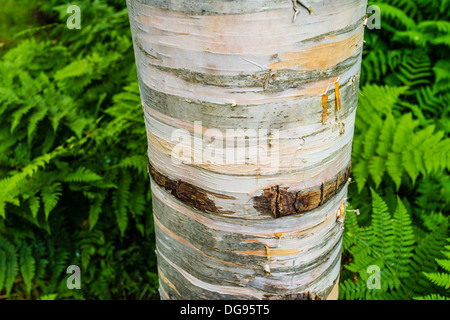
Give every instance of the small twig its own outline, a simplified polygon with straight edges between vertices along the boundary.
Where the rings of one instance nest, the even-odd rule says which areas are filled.
[[[245,58],[242,58],[246,61],[258,67],[264,72],[268,70],[271,70],[266,68],[265,68],[259,64],[253,61],[249,60]]]
[[[299,12],[299,11],[296,5],[296,0],[292,0],[293,6],[294,14],[292,22],[293,24],[296,20],[297,16]]]
[[[299,0],[295,0],[306,9],[308,10],[309,14],[314,13],[315,15],[315,12],[312,7],[304,2],[305,1]]]
[[[348,212],[352,212],[357,213],[355,214],[359,216],[360,214],[360,213],[359,209],[354,209],[356,210],[345,210]]]
[[[263,87],[264,91],[266,89],[269,83],[271,77],[275,78],[274,75],[271,74],[272,69],[268,68],[265,68],[259,64],[253,61],[243,58],[246,61],[258,67],[263,71],[261,72],[265,72],[266,74],[264,78]]]
[[[297,7],[297,3],[298,3],[302,6],[307,10],[308,10],[309,14],[313,13],[316,14],[313,8],[305,3],[304,1],[298,0],[292,0],[293,7],[294,13],[293,19],[292,22],[293,24],[296,20],[297,16],[299,13],[299,11]]]

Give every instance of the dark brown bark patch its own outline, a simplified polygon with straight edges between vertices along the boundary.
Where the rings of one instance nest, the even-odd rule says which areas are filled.
[[[277,218],[285,216],[304,213],[315,209],[323,205],[339,192],[348,180],[351,168],[351,164],[346,170],[338,174],[334,179],[330,180],[311,190],[292,192],[288,191],[288,188],[276,186],[264,189],[262,195],[254,197],[254,208],[259,212],[263,214],[270,214]]]
[[[268,214],[272,214],[273,216],[277,216],[277,208],[278,208],[277,204],[278,198],[277,200],[278,194],[278,187],[272,187],[267,189],[263,190],[263,194],[259,197],[255,197],[254,202],[254,208],[259,212]]]
[[[296,212],[300,213],[304,213],[305,212],[310,211],[316,208],[320,205],[321,195],[321,188],[319,188],[319,189],[308,192],[298,192],[297,194],[297,198],[295,206]]]
[[[336,188],[336,184],[337,178],[333,180],[328,182],[325,184],[323,184],[322,191],[322,197],[320,205],[322,205],[327,202],[330,198],[336,194],[338,190]]]
[[[210,192],[203,189],[192,184],[178,180],[174,180],[167,177],[156,171],[152,165],[148,161],[148,172],[155,183],[169,192],[169,193],[180,201],[187,205],[195,208],[201,211],[205,212],[221,214],[230,214],[235,212],[231,211],[221,210],[222,208],[216,206],[214,202],[209,196],[213,196],[224,199],[236,199],[233,197],[227,196]]]

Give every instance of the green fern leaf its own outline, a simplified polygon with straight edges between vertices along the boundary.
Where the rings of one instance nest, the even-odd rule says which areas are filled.
[[[373,209],[372,222],[372,228],[374,236],[371,243],[376,248],[382,252],[385,257],[392,255],[392,249],[394,237],[393,230],[393,226],[391,220],[391,216],[389,212],[388,207],[385,201],[372,189],[371,191],[372,195],[372,205]]]
[[[99,215],[102,211],[102,205],[105,198],[105,196],[103,195],[99,195],[91,204],[89,209],[89,213],[90,229],[91,230],[94,228],[98,220],[99,216]]]
[[[40,202],[39,197],[34,196],[36,195],[31,195],[29,199],[30,210],[32,214],[33,218],[36,218],[39,210],[40,208]]]
[[[49,186],[41,190],[41,195],[42,201],[44,205],[44,209],[46,220],[48,220],[48,217],[50,213],[55,207],[58,203],[60,197],[62,193],[61,194],[62,188],[61,183],[54,183]]]
[[[112,200],[113,202],[114,210],[116,217],[117,224],[123,237],[125,231],[128,224],[128,212],[127,208],[130,195],[129,189],[131,184],[131,178],[126,174],[122,172],[118,188],[114,191]]]
[[[386,161],[386,165],[387,171],[394,182],[396,186],[397,190],[399,189],[402,181],[402,174],[403,170],[401,154],[400,154],[394,152],[390,153],[389,153]]]
[[[24,281],[26,289],[27,294],[30,294],[32,285],[32,281],[34,277],[35,273],[35,260],[32,254],[32,248],[29,246],[24,246],[20,252],[20,269],[23,281]]]
[[[424,274],[430,281],[439,286],[447,289],[450,288],[450,274],[448,273],[427,273],[425,272]]]
[[[55,293],[53,294],[42,295],[40,298],[40,300],[55,300],[57,296],[57,294]]]
[[[393,216],[393,231],[394,237],[393,242],[393,246],[395,257],[395,274],[401,277],[409,277],[409,267],[410,259],[412,256],[415,242],[413,229],[412,226],[412,221],[401,199],[398,196],[397,201],[397,207]]]
[[[6,262],[5,281],[6,295],[9,296],[13,286],[18,274],[19,269],[18,262],[18,255],[15,250],[15,249],[12,245],[6,248],[4,246],[4,249],[6,253]]]
[[[442,300],[450,300],[450,298],[442,296],[438,294],[431,294],[421,297],[416,297],[413,299],[418,300],[431,300],[435,301]]]
[[[91,170],[83,167],[79,167],[75,172],[67,174],[62,181],[67,182],[89,182],[101,180],[102,178]]]
[[[359,161],[357,162],[356,162],[352,169],[353,177],[354,175],[358,188],[358,192],[361,192],[365,185],[368,177],[369,175],[368,162],[366,161]]]
[[[414,20],[409,17],[404,11],[394,6],[384,3],[377,3],[380,9],[383,13],[383,17],[389,21],[394,21],[400,25],[401,25],[408,29],[412,29],[415,28],[416,24]]]
[[[393,115],[390,113],[388,113],[385,120],[383,124],[383,129],[382,127],[381,133],[379,137],[378,145],[376,150],[377,154],[383,157],[387,156],[388,153],[391,147],[391,142],[393,141],[396,127],[396,124]]]
[[[385,160],[382,158],[378,156],[374,156],[369,162],[368,167],[369,172],[374,182],[376,187],[378,187],[381,183],[386,169],[385,166]]]
[[[437,262],[445,271],[450,272],[450,260],[438,259],[436,259]],[[450,254],[450,252],[449,251],[447,256],[448,258]]]

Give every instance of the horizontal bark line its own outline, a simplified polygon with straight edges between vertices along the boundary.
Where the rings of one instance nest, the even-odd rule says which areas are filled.
[[[208,286],[206,283],[193,277],[183,277],[184,273],[177,275],[173,275],[178,270],[174,268],[173,272],[169,271],[171,277],[177,286],[170,282],[165,275],[160,276],[160,288],[163,287],[165,298],[170,300],[185,299],[191,300],[202,299],[203,296],[208,299],[217,299],[262,300],[323,300],[328,299],[328,296],[336,285],[336,278],[329,281],[330,284],[321,288],[320,293],[308,290],[307,285],[300,288],[291,290],[283,289],[279,293],[273,292],[267,292],[258,288],[251,289],[246,287],[234,285],[223,281],[220,286],[214,285]],[[187,286],[182,284],[190,280],[190,290],[180,293],[177,287],[184,289]],[[337,262],[331,266],[336,269]],[[223,292],[220,287],[224,288]],[[337,261],[341,261],[338,257]],[[160,256],[159,261],[162,261]],[[191,288],[194,284],[194,289]],[[301,291],[305,289],[307,291]]]
[[[178,294],[163,281],[159,284],[166,286],[165,291],[172,299],[237,299],[236,298],[244,300],[251,299],[262,299],[262,294],[256,289],[233,285],[227,282],[213,282],[209,283],[197,278],[173,262],[160,251],[157,246],[156,254],[157,253],[158,266],[166,272],[166,276],[170,277],[172,283],[178,288],[179,294]]]
[[[357,65],[358,69],[354,68],[350,68],[341,75],[313,82],[308,83],[303,86],[293,86],[277,91],[268,91],[261,88],[235,88],[229,87],[209,86],[204,84],[188,82],[174,75],[168,73],[164,73],[157,75],[158,72],[152,72],[146,75],[140,75],[140,87],[143,92],[146,88],[166,94],[179,97],[185,101],[191,101],[199,103],[223,105],[227,105],[232,108],[239,105],[260,105],[311,97],[321,97],[329,87],[331,87],[340,77],[340,82],[345,83],[349,83],[348,79],[353,79],[359,75],[359,65]],[[150,82],[148,77],[154,77]]]
[[[209,74],[191,70],[184,68],[175,68],[163,66],[157,64],[147,63],[146,65],[153,67],[161,71],[172,74],[187,82],[194,83],[199,83],[208,86],[253,90],[254,88],[263,89],[263,92],[272,93],[294,88],[299,89],[305,84],[340,76],[345,72],[351,69],[354,64],[358,62],[362,49],[361,47],[356,53],[328,69],[306,70],[297,70],[285,69],[273,70],[269,69],[252,73],[231,75]],[[143,51],[143,55],[149,55],[147,52]],[[346,85],[349,79],[341,84]],[[143,50],[139,44],[138,49]]]
[[[341,257],[339,253],[340,249],[340,245],[336,246],[337,249],[323,263],[325,267],[321,269],[319,274],[309,281],[302,282],[297,285],[288,285],[282,278],[278,279],[274,278],[270,275],[264,275],[262,268],[259,275],[255,274],[243,283],[235,282],[239,279],[231,279],[221,278],[219,283],[214,270],[209,270],[201,263],[197,265],[198,261],[189,262],[174,255],[170,256],[176,260],[170,260],[169,251],[161,252],[161,243],[157,243],[157,250],[158,264],[163,265],[166,274],[161,284],[167,285],[165,291],[170,294],[171,299],[199,299],[203,296],[215,299],[277,299],[277,297],[290,296],[294,298],[296,294],[310,290],[320,297],[324,299],[328,296],[334,287],[335,282],[339,275],[339,264]],[[245,271],[241,274],[230,272],[230,276],[235,277],[245,275]],[[170,279],[170,286],[165,280]],[[313,272],[312,273],[319,271],[317,267]]]
[[[186,0],[182,1],[160,0],[134,0],[134,2],[138,2],[150,6],[166,10],[176,11],[194,15],[226,15],[247,14],[288,8],[292,8],[292,2],[289,0],[234,0],[230,1],[216,0]],[[336,9],[343,5],[353,6],[357,3],[361,3],[361,0],[352,0],[340,1],[334,0]],[[308,2],[315,10],[316,13],[318,4],[322,5],[323,1],[315,0],[309,0]],[[299,9],[303,11],[303,16],[312,16],[308,12],[306,8],[299,6]],[[334,8],[327,4],[329,9],[333,9]]]
[[[154,221],[157,226],[168,236],[187,246],[208,259],[214,260],[215,261],[221,264],[225,264],[237,267],[239,267],[243,268],[245,266],[241,266],[229,261],[221,260],[217,258],[210,256],[209,256],[201,250],[196,247],[188,241],[184,239],[177,235],[173,232],[164,226],[162,224],[157,218],[158,217],[154,216]]]
[[[169,193],[182,202],[187,205],[195,208],[201,211],[220,214],[226,214],[235,213],[232,211],[222,210],[215,205],[214,201],[209,198],[209,195],[224,199],[233,199],[233,197],[213,193],[205,190],[192,184],[177,180],[173,180],[161,174],[155,170],[148,159],[148,170],[151,177],[157,184],[169,192]]]
[[[151,185],[153,192],[155,214],[161,222],[173,229],[183,229],[190,225],[195,229],[195,237],[207,237],[209,245],[231,247],[236,245],[236,239],[241,239],[242,243],[238,244],[237,251],[243,249],[242,245],[245,244],[249,251],[263,248],[257,242],[262,242],[272,245],[278,244],[279,239],[274,239],[275,233],[284,235],[281,243],[288,243],[292,247],[298,247],[298,241],[302,242],[315,237],[324,237],[324,232],[335,225],[337,217],[337,210],[345,199],[347,193],[345,187],[336,197],[332,197],[328,203],[314,211],[300,215],[287,216],[282,219],[275,219],[270,215],[268,219],[237,219],[230,215],[213,215],[185,205],[167,192],[152,180]],[[312,248],[304,247],[305,251]],[[201,241],[197,243],[202,247]]]
[[[256,13],[259,12],[266,11],[271,7],[282,5],[288,2],[285,0],[254,0],[250,1],[246,0],[236,0],[223,2],[223,0],[189,0],[181,1],[159,0],[134,0],[147,5],[165,10],[179,11],[187,14],[204,15],[216,15]]]
[[[334,179],[323,183],[315,189],[308,191],[297,191],[295,192],[289,191],[289,188],[276,186],[263,190],[263,195],[254,197],[254,208],[258,211],[264,214],[272,214],[276,218],[291,215],[301,214],[316,209],[324,204],[333,196],[338,193],[347,182],[350,174],[351,166],[350,164],[347,169],[341,173]]]
[[[235,247],[229,248],[224,245],[211,247],[205,234],[205,240],[190,232],[184,237],[189,236],[188,240],[180,241],[180,236],[173,237],[174,231],[167,232],[168,228],[163,226],[158,222],[156,230],[158,235],[157,246],[161,251],[170,256],[185,270],[196,277],[205,281],[211,281],[218,278],[230,284],[239,285],[250,282],[256,277],[264,277],[265,273],[263,267],[267,262],[267,251],[262,255],[243,255],[240,251],[236,251]],[[288,275],[297,279],[304,277],[315,271],[320,266],[326,263],[332,255],[340,250],[340,234],[339,227],[335,227],[328,238],[324,239],[325,247],[321,247],[321,244],[317,244],[308,250],[317,250],[317,254],[313,257],[309,257],[306,249],[297,252],[293,249],[280,249],[274,248],[270,249],[271,267],[271,280],[281,280]],[[183,254],[189,257],[192,261],[182,259]],[[282,263],[277,263],[273,258],[283,259]],[[202,266],[204,270],[199,270],[197,264]],[[199,244],[200,238],[204,241],[203,245]],[[259,242],[259,246],[263,247],[263,243]],[[206,235],[214,236],[212,232]],[[203,271],[209,272],[203,276]],[[207,275],[214,274],[212,278]]]
[[[169,151],[165,152],[163,147],[159,147],[157,142],[150,141],[148,152],[151,157],[151,162],[156,171],[174,180],[181,180],[200,187],[213,193],[231,196],[237,198],[232,200],[221,199],[213,196],[220,204],[220,205],[236,212],[233,216],[262,217],[253,207],[251,198],[256,195],[260,195],[261,190],[277,185],[290,186],[292,190],[310,190],[326,181],[330,181],[346,168],[351,159],[351,142],[352,130],[347,133],[350,138],[338,143],[332,143],[330,148],[325,148],[302,165],[302,155],[297,155],[297,161],[292,161],[295,156],[295,149],[287,155],[280,158],[280,167],[275,168],[259,165],[210,165],[198,163],[180,163],[174,160]]]
[[[301,270],[297,264],[291,272],[283,271],[280,275],[277,272],[268,274],[263,270],[264,258],[246,260],[246,269],[239,268],[239,271],[222,264],[211,265],[211,263],[182,250],[184,249],[175,243],[164,241],[164,237],[160,236],[157,239],[157,250],[158,256],[163,255],[166,261],[176,268],[178,272],[166,273],[172,282],[178,287],[178,278],[181,272],[183,277],[190,280],[192,284],[202,290],[207,290],[209,285],[214,286],[216,292],[220,292],[222,287],[226,289],[230,295],[232,291],[237,296],[241,290],[248,292],[261,292],[268,295],[279,294],[289,294],[301,292],[309,287],[322,287],[320,291],[325,292],[329,290],[331,286],[324,286],[324,283],[333,283],[335,276],[337,277],[339,270],[335,270],[336,266],[340,260],[340,256],[341,236],[336,238],[329,252],[317,258],[317,263],[309,268]],[[185,293],[181,294],[186,299]],[[285,276],[290,273],[292,276]],[[213,284],[220,283],[220,286]],[[221,279],[218,283],[216,279]]]
[[[171,72],[183,75],[187,71],[193,72],[197,79],[209,80],[208,76],[221,76],[229,82],[229,77],[236,77],[238,81],[241,74],[249,75],[265,71],[288,70],[293,68],[284,69],[277,66],[287,63],[295,57],[296,60],[302,59],[311,63],[303,63],[302,69],[296,71],[318,71],[330,69],[349,59],[354,53],[362,48],[362,38],[364,30],[363,24],[364,16],[362,16],[351,24],[340,29],[332,30],[298,42],[290,42],[285,47],[278,45],[268,52],[258,52],[257,48],[244,47],[233,53],[226,49],[232,46],[238,36],[232,36],[222,41],[225,46],[223,52],[219,50],[213,51],[209,47],[204,50],[196,48],[170,47],[180,53],[190,53],[202,58],[199,62],[206,59],[212,63],[199,65],[177,64],[172,60],[175,52],[170,55],[164,54],[166,44],[162,44],[158,39],[134,37],[134,44],[137,55],[144,59],[139,59],[143,66],[157,66],[163,68],[168,68]],[[325,50],[330,53],[334,53],[333,58],[324,58],[327,66],[333,61],[337,62],[327,68],[314,68],[318,63],[313,56]],[[215,57],[219,58],[218,63],[224,59],[230,64],[229,69],[212,68]],[[335,56],[343,54],[338,60],[334,60]],[[261,41],[259,35],[253,38]],[[147,37],[147,33],[141,33]],[[299,50],[302,46],[304,50]],[[263,47],[268,50],[267,46]]]
[[[263,190],[262,195],[253,197],[253,207],[259,212],[263,214],[271,214],[274,218],[278,218],[290,215],[301,214],[315,209],[325,204],[330,198],[338,193],[347,182],[350,174],[351,166],[350,164],[347,169],[332,180],[322,183],[320,187],[312,190],[291,192],[289,188],[276,186]],[[211,192],[187,182],[171,179],[157,171],[148,160],[148,171],[153,181],[181,202],[198,210],[209,213],[222,214],[231,214],[235,211],[225,210],[217,206],[210,196],[222,199],[236,199],[233,197]]]
[[[316,70],[316,65],[334,65],[350,56],[353,51],[362,44],[363,23],[365,12],[361,0],[360,4],[357,9],[347,6],[340,20],[337,13],[323,12],[309,19],[299,19],[300,24],[291,24],[292,4],[279,12],[254,15],[244,15],[231,19],[226,17],[208,18],[191,16],[157,9],[145,8],[143,12],[131,9],[132,27],[134,34],[135,49],[138,59],[144,67],[150,64],[159,64],[166,67],[191,69],[211,74],[235,74],[261,71],[259,65],[278,70],[284,63],[300,62],[297,67]],[[252,59],[256,64],[247,61]],[[315,54],[316,48],[320,54]]]
[[[231,284],[240,285],[253,281],[257,277],[266,278],[263,266],[268,263],[268,255],[271,260],[271,280],[282,281],[288,274],[297,283],[302,284],[306,278],[313,278],[320,277],[319,266],[326,270],[330,257],[339,254],[342,234],[342,230],[335,219],[315,230],[311,231],[302,236],[286,235],[289,239],[283,239],[278,245],[279,238],[274,234],[269,238],[263,237],[254,242],[249,242],[251,236],[239,233],[235,234],[231,231],[225,231],[213,229],[176,211],[171,217],[170,210],[160,210],[156,215],[158,223],[154,226],[157,237],[157,246],[159,250],[171,258],[174,262],[194,276],[204,281],[210,281],[214,279],[207,276],[213,273],[217,279],[222,279]],[[255,254],[248,254],[242,253],[242,249],[255,250]],[[155,208],[161,208],[162,203],[159,199],[155,203]],[[263,248],[264,254],[259,254],[256,249]],[[270,221],[265,221],[266,228],[270,229]],[[202,271],[209,271],[204,276]],[[175,232],[181,235],[174,237]],[[265,246],[271,248],[266,251]],[[183,255],[189,258],[184,260]]]
[[[348,46],[344,43],[339,43],[346,50],[335,50],[336,61],[332,62],[327,58],[331,53],[333,48],[322,45],[318,46],[318,52],[286,52],[282,54],[286,56],[281,60],[270,65],[267,71],[258,70],[245,79],[240,81],[242,76],[232,76],[210,75],[199,72],[156,66],[144,61],[137,60],[139,65],[140,83],[142,90],[147,87],[160,92],[190,99],[194,99],[204,102],[238,104],[259,104],[273,101],[296,98],[296,97],[321,95],[329,85],[339,77],[343,77],[342,82],[348,81],[354,74],[347,74],[359,61],[363,47],[354,48],[353,44]],[[362,32],[355,37],[351,37],[351,43],[362,41]],[[303,70],[296,70],[296,65],[311,66]]]
[[[331,36],[332,37],[344,34],[349,33],[356,30],[362,26],[364,27],[363,23],[365,18],[365,16],[361,16],[361,18],[356,20],[356,21],[343,28],[335,30],[332,30],[319,35],[315,36],[314,37],[302,40],[297,43],[299,45],[305,45],[313,43],[316,43],[324,40]]]
[[[223,104],[183,98],[175,95],[160,92],[143,85],[140,90],[144,106],[144,114],[149,114],[167,123],[177,124],[169,118],[182,119],[182,123],[191,123],[201,120],[204,127],[215,128],[278,129],[287,129],[294,126],[315,124],[322,123],[322,113],[321,96],[311,97],[300,96],[295,99],[288,99],[284,101],[268,102],[264,104],[237,105],[233,106],[229,103]],[[358,90],[359,77],[354,82],[348,81],[340,82],[340,90],[341,108],[339,115],[342,119],[357,108]],[[330,87],[328,100],[329,120],[336,116],[336,111],[334,107],[334,88]],[[270,122],[270,128],[266,125]],[[162,117],[169,117],[167,120]]]
[[[324,136],[329,137],[330,127],[322,127],[310,135],[304,132],[282,131],[276,131],[276,134],[272,134],[268,131],[258,131],[251,129],[226,129],[222,132],[215,128],[200,134],[200,129],[206,129],[199,124],[193,132],[189,126],[176,128],[163,124],[159,130],[147,131],[147,138],[149,145],[149,150],[163,154],[169,157],[176,156],[182,145],[184,153],[189,153],[185,158],[176,158],[184,163],[202,167],[206,170],[212,166],[227,167],[233,170],[238,167],[247,167],[244,174],[253,176],[261,174],[266,175],[270,173],[257,170],[266,165],[270,167],[270,163],[263,163],[263,157],[277,156],[277,165],[274,169],[276,175],[284,173],[294,172],[300,168],[292,164],[296,157],[311,157],[326,150],[327,146],[320,148],[320,144]],[[201,154],[209,150],[211,141],[215,143],[212,147],[221,152],[214,163],[211,158],[203,157],[198,161],[194,160],[194,154]],[[337,147],[342,147],[352,142],[352,135],[344,136],[345,133],[336,132],[330,145],[340,143]],[[168,129],[168,135],[182,133],[178,138],[183,138],[183,145],[180,140],[172,139],[163,133],[161,129]],[[238,157],[238,153],[243,153],[250,151],[254,152],[246,158]],[[147,125],[160,125],[149,121]],[[334,154],[335,149],[330,150],[329,155]],[[348,132],[353,133],[353,128],[349,125],[350,129]],[[297,153],[299,149],[303,149],[302,154]],[[235,172],[235,175],[242,175],[242,173]],[[343,124],[353,124],[349,121]],[[321,158],[326,161],[326,155]],[[193,139],[199,140],[194,144]],[[310,162],[309,167],[315,164]],[[262,150],[258,155],[258,149]],[[181,164],[177,160],[175,164]],[[238,163],[237,159],[243,160]]]

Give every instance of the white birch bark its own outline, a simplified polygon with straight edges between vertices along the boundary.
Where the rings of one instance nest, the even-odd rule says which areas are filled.
[[[336,299],[340,265],[342,232],[340,215],[344,215],[351,158],[351,148],[358,95],[358,87],[367,0],[310,0],[295,3],[289,0],[127,0],[148,141],[149,170],[152,190],[161,299]],[[182,154],[191,161],[174,161],[173,151],[180,143],[172,138],[179,132],[189,133],[193,138]],[[217,153],[211,153],[211,144],[225,146],[223,155],[235,154],[242,159],[238,163],[220,162]],[[267,139],[259,139],[250,133],[268,131]],[[227,144],[230,138],[236,138],[237,144]],[[245,147],[245,141],[256,148]]]

